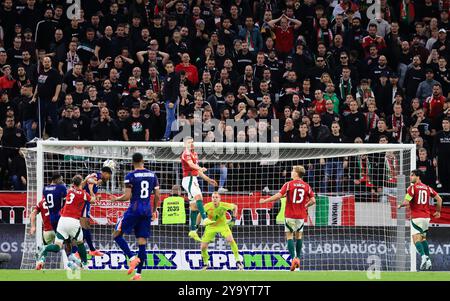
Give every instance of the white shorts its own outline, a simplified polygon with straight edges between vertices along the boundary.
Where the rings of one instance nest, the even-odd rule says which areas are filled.
[[[200,194],[201,195],[202,193],[196,176],[187,176],[189,177],[184,177],[182,180],[182,186],[187,193],[188,193],[188,197],[190,201],[194,201],[195,200],[194,197]]]
[[[304,219],[298,219],[286,218],[285,221],[285,232],[291,232],[289,233],[299,232],[303,232],[304,223]]]
[[[416,219],[411,219],[411,233],[412,235],[419,234],[426,236],[426,235],[428,231],[429,225],[431,218],[414,218]]]
[[[43,231],[43,240],[45,245],[52,244],[54,241],[55,237],[55,233],[52,229],[51,231]]]
[[[69,217],[61,217],[59,220],[57,227],[57,232],[55,242],[58,241],[62,243],[66,240],[70,238],[74,239],[78,242],[82,242],[83,240],[83,234],[79,220]]]

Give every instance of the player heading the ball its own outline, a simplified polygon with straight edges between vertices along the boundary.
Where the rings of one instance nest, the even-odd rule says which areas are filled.
[[[141,280],[141,272],[147,256],[146,252],[147,238],[150,237],[150,231],[151,221],[155,219],[156,215],[156,209],[160,199],[159,183],[156,174],[144,167],[144,159],[142,153],[135,153],[132,157],[132,162],[134,170],[126,175],[124,182],[125,186],[125,191],[123,195],[119,197],[112,196],[112,201],[126,201],[130,200],[129,208],[125,212],[116,225],[113,235],[115,241],[129,259],[129,265],[128,274],[131,274],[137,266],[137,271],[131,280]],[[138,255],[132,253],[128,244],[123,237],[123,233],[130,234],[133,230],[139,246]],[[151,192],[154,192],[153,209],[150,201]]]
[[[48,252],[59,252],[63,246],[64,241],[74,239],[76,242],[83,266],[87,266],[87,255],[83,240],[83,233],[81,229],[80,219],[86,201],[90,201],[91,199],[89,195],[82,188],[82,184],[83,178],[79,175],[75,175],[72,180],[72,186],[67,193],[65,204],[61,211],[61,216],[57,225],[55,243],[47,245],[43,250],[40,255],[35,268],[38,270],[42,269]]]
[[[204,173],[207,169],[198,165],[198,156],[195,150],[194,141],[192,137],[184,137],[184,144],[185,148],[181,156],[181,160],[183,175],[182,186],[187,193],[190,201],[190,228],[189,237],[190,237],[197,241],[201,241],[201,240],[197,232],[197,217],[200,212],[202,223],[205,227],[213,222],[206,215],[203,205],[203,199],[202,192],[198,183],[197,176],[201,177],[212,186],[218,186],[217,182],[206,175]]]
[[[309,184],[303,181],[302,179],[306,172],[304,167],[300,165],[296,166],[293,166],[291,173],[292,180],[284,184],[278,193],[268,198],[260,200],[260,203],[272,202],[286,196],[285,219],[285,230],[288,249],[292,260],[290,270],[293,271],[300,266],[300,262],[303,240],[303,230],[305,221],[308,215],[307,208],[315,204],[315,195]],[[295,235],[296,243],[294,248],[294,233]]]
[[[112,175],[113,169],[116,165],[104,165],[115,161],[110,160],[106,160],[100,172],[96,172],[89,175],[84,179],[82,184],[85,191],[90,195],[93,202],[96,200],[98,191],[100,186],[104,185],[110,180]],[[96,249],[94,245],[90,228],[90,202],[86,202],[85,207],[83,210],[83,214],[80,220],[82,228],[84,238],[89,248],[89,255],[94,256],[103,256],[103,253]]]
[[[434,189],[421,182],[422,171],[418,170],[413,170],[410,175],[411,184],[408,188],[403,202],[398,207],[399,209],[409,204],[411,211],[411,232],[414,244],[418,252],[421,256],[420,270],[430,270],[432,266],[431,260],[429,256],[429,247],[426,238],[431,218],[431,213],[429,201],[432,196],[437,201],[436,212],[432,215],[436,218],[439,218],[442,205],[442,199]]]

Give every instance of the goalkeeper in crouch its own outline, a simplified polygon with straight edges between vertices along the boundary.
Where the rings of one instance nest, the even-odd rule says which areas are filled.
[[[208,269],[210,266],[209,261],[210,257],[208,253],[208,244],[213,241],[218,233],[222,235],[230,245],[235,258],[237,267],[239,270],[243,270],[244,266],[241,260],[240,262],[238,247],[233,237],[230,227],[234,225],[234,222],[237,211],[237,205],[231,203],[221,202],[221,198],[219,192],[214,192],[212,195],[212,202],[207,203],[204,207],[204,209],[209,219],[213,221],[213,223],[206,226],[204,233],[201,239],[201,253],[204,265],[203,269]],[[227,224],[226,214],[228,210],[232,210],[232,220]]]
[[[310,186],[305,182],[302,179],[306,172],[304,166],[298,165],[300,166],[294,166],[291,172],[291,176],[292,180],[284,184],[278,193],[268,198],[260,200],[260,203],[272,202],[286,196],[285,219],[285,230],[288,249],[292,260],[290,270],[293,271],[300,266],[300,260],[302,248],[304,223],[307,218],[307,208],[315,204],[315,196]],[[294,248],[294,233],[295,235],[296,243]]]

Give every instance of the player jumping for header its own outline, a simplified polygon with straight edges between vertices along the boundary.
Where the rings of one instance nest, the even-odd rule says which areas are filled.
[[[429,255],[429,248],[426,236],[431,218],[431,213],[429,201],[431,196],[432,197],[437,200],[436,211],[433,215],[435,218],[439,218],[442,205],[442,199],[434,189],[421,182],[420,178],[423,173],[419,170],[413,170],[410,175],[411,186],[409,186],[403,203],[398,206],[399,209],[409,204],[411,211],[411,230],[413,241],[418,252],[421,256],[420,270],[431,270],[432,264]]]
[[[291,176],[292,180],[284,184],[279,192],[269,198],[263,199],[259,202],[261,203],[272,202],[286,195],[285,220],[285,230],[288,249],[292,260],[290,270],[293,271],[300,266],[300,260],[302,248],[302,243],[304,223],[307,218],[307,208],[315,204],[315,196],[310,186],[301,179],[305,174],[305,168],[300,165],[298,166],[294,166],[291,172]],[[294,248],[294,234],[295,233],[296,245]]]
[[[244,266],[242,262],[240,261],[238,247],[233,237],[230,227],[234,222],[234,218],[237,212],[237,204],[222,202],[220,195],[217,191],[212,194],[212,202],[205,204],[204,208],[209,219],[213,221],[213,223],[206,226],[205,231],[201,239],[201,252],[204,265],[203,269],[207,269],[210,267],[209,263],[208,244],[215,239],[217,233],[220,233],[230,245],[236,261],[237,269],[243,270]],[[228,210],[232,210],[232,220],[227,224],[226,214]]]
[[[39,270],[43,268],[46,256],[47,256],[48,252],[58,252],[62,249],[64,241],[72,239],[76,241],[83,266],[87,266],[87,255],[83,240],[83,233],[81,230],[80,219],[86,201],[90,201],[91,199],[89,195],[83,190],[81,185],[83,180],[80,175],[75,175],[72,180],[72,186],[67,193],[65,204],[61,211],[61,216],[58,222],[56,233],[55,243],[47,245],[43,250],[40,255],[36,265],[36,269]]]
[[[129,259],[129,265],[128,274],[131,274],[137,266],[137,272],[130,280],[141,280],[141,273],[146,257],[146,251],[147,239],[150,235],[150,230],[151,222],[155,217],[156,209],[160,199],[159,183],[157,177],[154,172],[145,168],[143,155],[139,153],[135,153],[132,157],[132,161],[134,170],[126,175],[125,180],[125,191],[123,195],[119,197],[112,197],[112,201],[130,201],[129,207],[117,224],[113,235],[116,242]],[[139,250],[137,255],[133,254],[130,249],[128,244],[123,237],[123,233],[130,234],[133,230],[139,246]],[[151,206],[150,199],[151,192],[154,192],[153,206]]]
[[[202,223],[205,227],[213,222],[206,215],[203,203],[203,198],[201,190],[198,183],[197,176],[199,176],[211,185],[218,186],[216,181],[203,173],[208,169],[199,166],[197,153],[195,152],[194,145],[194,141],[192,137],[184,137],[184,143],[185,149],[181,156],[181,160],[183,173],[182,186],[187,193],[190,201],[190,228],[189,237],[190,237],[197,241],[201,241],[201,240],[197,232],[197,217],[199,212],[202,219]]]
[[[92,201],[96,201],[96,195],[98,191],[100,185],[104,185],[111,179],[112,171],[110,167],[105,166],[101,168],[101,172],[91,174],[86,177],[82,184],[85,190],[91,197]],[[84,238],[89,248],[89,255],[94,256],[103,256],[103,253],[96,249],[93,242],[90,227],[90,202],[86,202],[85,207],[83,211],[83,215],[80,220],[82,228]],[[94,185],[88,185],[92,183]]]

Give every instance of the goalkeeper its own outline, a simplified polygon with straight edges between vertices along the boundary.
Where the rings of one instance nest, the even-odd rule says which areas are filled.
[[[201,252],[204,265],[203,269],[208,269],[210,266],[209,262],[208,245],[210,242],[214,241],[216,234],[220,233],[230,245],[235,258],[237,267],[239,270],[243,270],[244,266],[241,260],[240,262],[238,247],[233,237],[230,227],[234,225],[234,222],[237,211],[237,205],[231,203],[221,202],[221,198],[219,192],[214,192],[212,195],[212,202],[207,203],[204,207],[205,212],[210,220],[214,221],[213,223],[206,226],[204,233],[201,239]],[[226,214],[228,210],[232,210],[232,220],[227,224]]]

